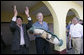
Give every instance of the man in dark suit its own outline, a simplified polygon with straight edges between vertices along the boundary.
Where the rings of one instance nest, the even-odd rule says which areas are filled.
[[[28,23],[26,24],[22,24],[23,19],[22,18],[22,17],[18,16],[17,17],[18,13],[15,5],[14,7],[14,17],[12,19],[10,26],[10,28],[13,34],[13,40],[12,45],[12,49],[15,54],[28,54],[29,50],[28,52],[29,46],[29,41],[30,43],[29,37],[27,31],[28,29],[32,27],[32,21],[30,16],[29,15],[29,10],[27,6],[25,12],[25,13],[28,19]]]

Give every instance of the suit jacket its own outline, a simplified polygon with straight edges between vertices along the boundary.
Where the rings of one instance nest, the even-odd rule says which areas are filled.
[[[16,22],[12,21],[11,20],[10,29],[12,31],[13,35],[12,46],[12,50],[19,50],[20,46],[20,36],[21,38],[20,33],[20,29],[16,24]],[[26,48],[29,47],[30,40],[28,35],[27,30],[32,27],[32,21],[28,21],[28,23],[26,24],[22,24],[22,26],[24,33],[24,41],[25,39]]]

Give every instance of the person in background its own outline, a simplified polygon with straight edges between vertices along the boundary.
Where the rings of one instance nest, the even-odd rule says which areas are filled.
[[[67,48],[68,50],[72,49],[72,38],[70,41],[69,38],[70,27],[72,23],[72,19],[71,22],[66,26],[67,32],[66,31],[67,35]]]
[[[30,40],[28,35],[27,30],[32,27],[32,21],[30,16],[29,15],[29,10],[27,6],[25,12],[25,13],[27,17],[28,21],[28,23],[26,24],[22,24],[23,18],[21,16],[17,16],[18,14],[16,7],[16,4],[14,7],[14,15],[10,24],[10,30],[12,31],[13,35],[12,49],[13,53],[16,54],[28,54],[29,52],[29,46]]]
[[[83,37],[82,35],[82,39],[81,50],[81,54],[83,54]],[[79,22],[82,26],[83,24],[83,20],[80,19]]]
[[[69,39],[70,41],[72,36],[72,40],[73,48],[75,52],[75,54],[80,54],[81,46],[81,38],[83,35],[83,27],[80,23],[79,25],[79,18],[75,17],[72,19],[73,24],[70,26],[70,28]]]
[[[79,22],[82,26],[83,24],[83,20],[80,19]]]
[[[44,54],[42,53],[46,54],[50,54],[51,53],[50,44],[49,42],[42,38],[41,38],[39,34],[35,34],[35,38],[36,36],[35,40],[36,46],[37,54]],[[36,17],[38,21],[33,24],[33,26],[41,28],[47,31],[49,30],[48,27],[47,23],[43,21],[43,15],[40,11],[39,13],[37,13]]]

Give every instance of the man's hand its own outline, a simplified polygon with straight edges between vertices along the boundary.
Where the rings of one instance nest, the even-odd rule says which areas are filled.
[[[17,13],[16,5],[14,5],[14,16],[17,16],[18,12]]]
[[[25,13],[27,16],[28,18],[29,16],[29,9],[30,8],[26,7]]]
[[[69,35],[69,42],[71,39],[71,35]]]

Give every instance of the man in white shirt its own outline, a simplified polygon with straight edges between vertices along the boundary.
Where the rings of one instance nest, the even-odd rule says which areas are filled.
[[[27,30],[32,27],[32,21],[30,16],[29,15],[29,10],[27,6],[25,12],[25,13],[28,19],[28,23],[26,24],[22,24],[23,19],[22,18],[22,17],[18,16],[17,17],[18,13],[15,5],[14,7],[14,15],[10,24],[10,28],[13,34],[13,39],[12,46],[12,50],[14,54],[27,54],[29,52],[28,48],[29,50],[29,46],[30,40],[28,35]]]
[[[69,35],[70,33],[69,38],[70,41],[72,36],[72,40],[73,48],[75,52],[75,54],[80,54],[81,46],[81,38],[83,35],[83,27],[80,23],[79,25],[79,19],[76,17],[75,16],[72,20],[73,23],[70,27],[70,32]]]

